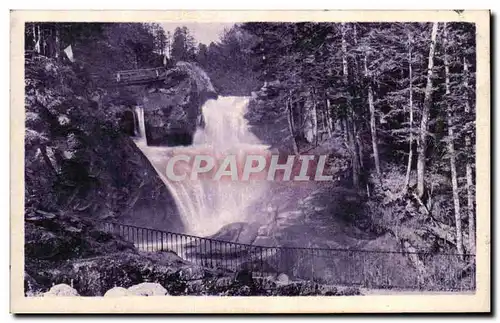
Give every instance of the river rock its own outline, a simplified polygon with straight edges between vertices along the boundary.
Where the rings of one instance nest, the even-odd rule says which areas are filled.
[[[221,240],[231,242],[235,242],[245,244],[253,244],[258,236],[259,230],[261,224],[257,222],[235,222],[224,226],[215,234],[209,237],[212,239]]]
[[[104,295],[104,297],[119,297],[128,296],[129,294],[128,290],[122,287],[113,287],[113,288],[107,291]]]
[[[260,235],[255,239],[254,244],[254,245],[268,247],[279,247],[279,244],[277,240],[273,237],[268,236],[264,235]],[[267,231],[267,226],[266,229]]]
[[[276,282],[279,284],[289,284],[290,282],[289,276],[284,273],[280,273],[276,278]]]
[[[146,282],[136,285],[132,286],[128,288],[128,292],[130,295],[139,296],[161,296],[168,295],[168,293],[166,289],[161,285],[157,283],[152,283]]]
[[[50,288],[49,292],[44,293],[44,297],[48,297],[61,296],[65,297],[68,296],[79,296],[78,292],[73,288],[70,286],[66,284],[59,284]]]

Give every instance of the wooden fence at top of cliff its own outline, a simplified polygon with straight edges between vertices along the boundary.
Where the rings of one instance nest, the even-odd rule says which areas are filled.
[[[133,243],[139,251],[150,252],[169,251],[188,261],[205,267],[235,272],[246,269],[255,276],[262,277],[284,273],[294,280],[305,280],[323,284],[363,287],[367,288],[435,291],[475,291],[475,256],[453,254],[342,249],[320,248],[268,247],[231,242],[116,223],[105,222],[103,226],[104,231],[121,236],[124,240]]]
[[[148,84],[156,82],[164,81],[167,77],[169,73],[169,70],[163,67],[158,68],[138,69],[131,70],[127,70],[119,71],[115,74],[115,85],[121,86],[134,85],[141,85]]]

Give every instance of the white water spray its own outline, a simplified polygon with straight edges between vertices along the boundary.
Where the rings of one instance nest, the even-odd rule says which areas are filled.
[[[223,226],[234,222],[253,221],[259,221],[259,212],[253,211],[253,206],[268,190],[266,181],[216,181],[207,179],[193,180],[187,179],[176,182],[169,181],[165,175],[166,166],[168,161],[172,156],[180,154],[193,156],[200,153],[218,156],[231,154],[239,156],[248,152],[262,152],[267,150],[268,146],[263,145],[250,130],[247,121],[244,116],[247,110],[249,99],[245,97],[220,97],[216,100],[208,100],[203,107],[202,111],[205,122],[205,128],[198,128],[195,134],[192,146],[178,147],[148,147],[145,138],[144,113],[141,107],[137,109],[140,137],[135,141],[138,146],[152,163],[173,195],[185,226],[188,233],[200,235],[208,235],[216,233]]]
[[[144,109],[141,107],[137,106],[135,109],[135,112],[138,125],[137,124],[138,130],[138,138],[141,140],[146,141],[146,134],[144,116]]]

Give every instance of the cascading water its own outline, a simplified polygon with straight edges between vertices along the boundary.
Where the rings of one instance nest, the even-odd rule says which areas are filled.
[[[144,116],[144,109],[141,107],[137,106],[135,109],[136,114],[137,126],[138,134],[137,132],[138,138],[139,139],[145,141],[146,141],[146,134]]]
[[[249,152],[253,153],[267,151],[268,147],[262,144],[250,130],[245,116],[250,98],[244,97],[220,97],[216,100],[208,100],[202,108],[202,113],[205,120],[205,128],[198,128],[194,136],[193,145],[182,147],[148,147],[145,139],[144,110],[139,106],[136,111],[139,123],[139,138],[135,141],[138,146],[152,163],[173,195],[182,217],[186,229],[188,233],[200,235],[208,235],[216,233],[223,226],[234,222],[259,221],[259,213],[251,208],[264,196],[267,189],[267,183],[263,181],[217,181],[210,179],[203,179],[191,180],[188,176],[185,180],[174,182],[167,179],[165,172],[168,160],[173,156],[180,154],[194,156],[200,153],[213,156],[224,156],[231,155],[242,156]]]

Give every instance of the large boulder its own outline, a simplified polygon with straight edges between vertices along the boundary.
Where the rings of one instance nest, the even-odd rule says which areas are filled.
[[[59,284],[50,288],[49,292],[44,293],[44,297],[48,297],[61,296],[65,297],[72,296],[79,296],[78,292],[73,288],[70,286],[66,284]]]
[[[104,294],[104,297],[119,297],[128,296],[130,295],[128,290],[122,287],[113,287]]]
[[[164,287],[157,283],[144,282],[130,287],[128,289],[128,293],[129,295],[140,296],[161,296],[168,295],[168,292]]]
[[[201,68],[194,63],[178,62],[175,67],[169,70],[167,79],[162,83],[157,83],[149,87],[146,94],[143,98],[143,104],[145,111],[146,137],[149,145],[165,145],[169,146],[184,145],[191,145],[196,128],[204,125],[201,108],[208,99],[213,99],[217,97],[216,91],[212,85],[209,78]]]
[[[290,279],[287,274],[281,273],[276,278],[276,282],[279,284],[285,285],[290,283]]]

